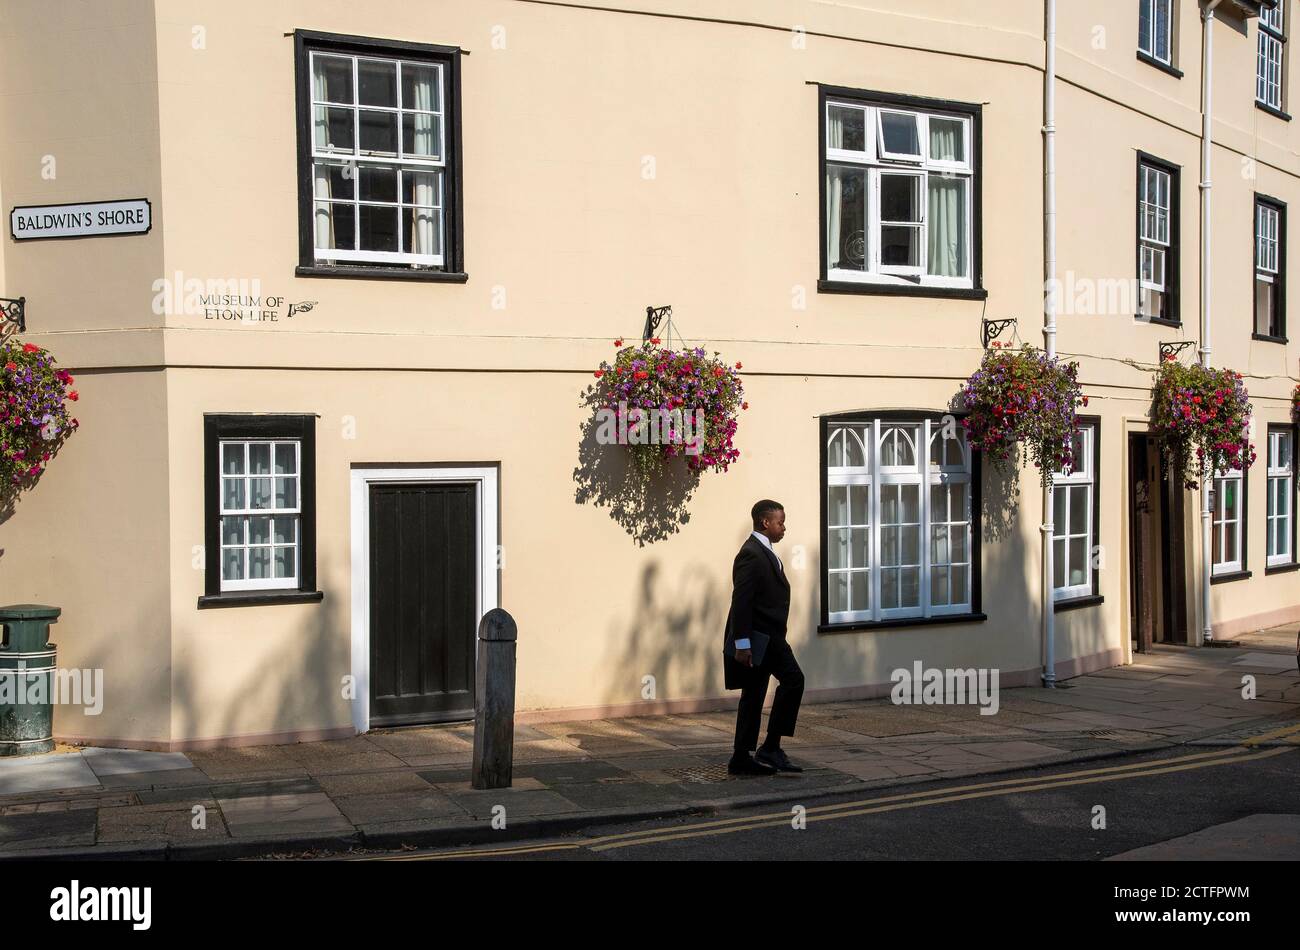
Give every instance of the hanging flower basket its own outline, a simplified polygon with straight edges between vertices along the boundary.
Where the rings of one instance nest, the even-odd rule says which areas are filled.
[[[1015,446],[1023,442],[1035,467],[1039,469],[1041,484],[1047,484],[1054,472],[1072,465],[1072,443],[1078,432],[1077,409],[1088,404],[1077,381],[1077,363],[1063,363],[1026,344],[1018,351],[994,341],[983,357],[980,367],[967,381],[960,396],[970,414],[962,421],[972,446],[985,454],[1000,471],[1008,471]]]
[[[20,344],[11,338],[0,344],[0,492],[7,494],[32,486],[70,434],[78,428],[78,421],[69,414],[69,403],[78,401],[78,392],[70,387],[74,380],[67,371],[56,368],[54,359],[45,349],[30,343]]]
[[[747,409],[739,373],[742,363],[726,364],[716,351],[710,358],[702,348],[674,350],[663,347],[657,336],[641,344],[624,346],[622,339],[614,341],[618,351],[612,363],[603,361],[595,372],[595,403],[598,407],[597,442],[627,446],[641,475],[649,479],[660,473],[673,459],[683,459],[690,472],[726,471],[741,455],[733,444],[739,412]]]
[[[1197,479],[1217,471],[1245,470],[1256,460],[1255,448],[1249,441],[1251,407],[1241,374],[1231,370],[1207,368],[1198,364],[1182,365],[1169,353],[1158,368],[1153,390],[1151,429],[1160,439],[1164,457],[1172,472],[1183,479],[1186,489],[1198,488]]]
[[[1293,420],[1300,423],[1300,383],[1294,388],[1292,398],[1293,402],[1292,407]]]

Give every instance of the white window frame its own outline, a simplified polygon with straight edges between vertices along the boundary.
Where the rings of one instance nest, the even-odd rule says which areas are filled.
[[[1256,101],[1280,112],[1284,108],[1285,56],[1287,41],[1283,11],[1284,2],[1280,2],[1276,8],[1261,10],[1258,26],[1257,53]]]
[[[221,592],[259,590],[298,590],[302,559],[302,442],[297,439],[245,438],[223,439],[218,440],[217,464],[218,468],[218,535],[221,548],[219,562]],[[294,570],[292,576],[284,577],[253,578],[249,576],[251,566],[250,549],[266,547],[271,551],[270,569],[274,574],[274,548],[293,548],[294,554]],[[251,445],[268,445],[270,452],[270,472],[264,476],[251,474],[249,468],[250,449]],[[271,508],[251,508],[251,482],[254,478],[271,480]],[[295,505],[281,508],[274,505],[276,478],[291,478],[295,485]],[[275,458],[277,447],[291,445],[294,450],[294,470],[292,474],[279,475],[275,474]],[[269,540],[266,544],[252,544],[249,520],[256,517],[272,518]],[[225,551],[234,549],[243,550],[243,578],[227,579],[225,575]],[[226,509],[225,482],[236,479],[243,481],[244,507]],[[227,474],[224,470],[226,446],[243,447],[243,473],[236,475]],[[274,519],[291,518],[294,525],[293,542],[288,544],[277,544],[274,540]],[[243,522],[242,543],[226,545],[224,529],[225,518],[240,518]]]
[[[1271,429],[1268,433],[1266,533],[1267,566],[1272,567],[1295,563],[1295,557],[1292,548],[1295,494],[1294,487],[1295,442],[1293,429]],[[1278,463],[1282,443],[1287,444],[1289,464],[1283,466]],[[1285,497],[1287,506],[1285,514],[1279,513],[1278,500]]]
[[[1219,533],[1219,542],[1212,552],[1212,575],[1236,574],[1243,570],[1244,528],[1243,514],[1245,482],[1240,471],[1217,472],[1214,477],[1215,501],[1212,516],[1212,527],[1231,525],[1236,525],[1234,556],[1229,560],[1227,548],[1227,531],[1224,527]],[[1227,481],[1233,481],[1237,484],[1235,510],[1231,512],[1226,511],[1224,486]]]
[[[1169,298],[1169,262],[1172,250],[1172,221],[1174,177],[1168,170],[1143,162],[1140,166],[1142,172],[1139,196],[1139,235],[1140,261],[1138,278],[1140,288],[1160,292]],[[1159,280],[1147,279],[1147,260],[1152,262],[1151,272],[1154,278],[1155,264],[1159,260]],[[1161,314],[1141,314],[1148,319],[1164,319]],[[1165,201],[1160,201],[1160,187],[1163,182]],[[1153,220],[1154,227],[1149,227],[1149,219]]]
[[[1059,587],[1053,586],[1053,601],[1063,601],[1095,595],[1092,560],[1097,540],[1094,536],[1094,513],[1097,502],[1096,475],[1094,468],[1096,429],[1095,423],[1080,423],[1081,452],[1075,457],[1072,469],[1053,474],[1053,519],[1052,542],[1063,541],[1064,558],[1062,562],[1062,571],[1067,583]],[[1081,537],[1085,538],[1086,580],[1083,584],[1068,585],[1071,565],[1069,561],[1070,541]],[[1069,532],[1070,517],[1074,493],[1071,488],[1085,486],[1086,509],[1085,530],[1083,536]],[[1055,493],[1059,490],[1064,494],[1063,515],[1058,524],[1055,513],[1058,509]]]
[[[312,243],[315,260],[329,263],[342,262],[416,265],[431,267],[443,267],[448,236],[446,199],[447,149],[446,111],[447,76],[444,64],[396,57],[325,50],[309,50],[309,85],[312,90],[309,103],[312,191]],[[396,63],[397,106],[360,105],[359,100],[359,65],[363,60]],[[362,205],[397,209],[399,251],[359,250]],[[353,207],[354,249],[320,248],[316,239],[316,219],[322,204],[349,204]],[[324,58],[350,60],[352,68],[352,103],[345,103],[316,98],[314,81],[317,61]],[[318,107],[350,108],[353,115],[353,147],[351,151],[318,146],[315,132],[316,111]],[[364,110],[396,114],[397,153],[362,152],[360,145],[360,112]],[[399,250],[406,236],[404,226],[407,209],[426,208],[436,212],[439,254],[424,254]],[[426,157],[409,157],[403,152],[404,118],[406,113],[434,115],[437,119],[439,155]],[[435,71],[437,92],[437,109],[424,110],[408,108],[403,102],[402,68],[405,64]],[[398,173],[396,202],[362,201],[359,195],[360,166],[393,167]],[[315,192],[316,166],[323,165],[353,167],[353,197],[349,199],[321,199]],[[403,203],[402,171],[434,173],[436,183],[436,205],[430,206]]]
[[[1139,14],[1138,47],[1142,53],[1157,61],[1169,66],[1173,66],[1174,34],[1174,0],[1139,0]],[[1160,22],[1164,23],[1166,48],[1162,57],[1157,45],[1158,26]],[[1148,26],[1147,35],[1143,34],[1142,25],[1144,21]]]
[[[824,114],[829,135],[831,109],[857,110],[863,114],[864,146],[862,151],[831,147],[823,140],[822,148],[827,176],[832,165],[856,167],[867,171],[865,220],[866,270],[833,268],[827,256],[827,280],[857,283],[965,289],[974,289],[975,171],[973,162],[974,118],[969,114],[927,110],[827,97]],[[928,275],[928,185],[930,177],[955,177],[964,180],[966,275],[959,277]],[[921,178],[920,191],[919,253],[917,266],[881,266],[880,173],[886,173],[911,173]],[[916,118],[920,152],[918,156],[887,152],[883,144],[882,113],[910,114]],[[930,136],[929,121],[931,117],[960,123],[962,131],[962,161],[930,157]],[[825,244],[829,237],[823,232],[820,239]]]
[[[852,420],[835,420],[827,426],[828,461],[826,472],[826,491],[839,486],[868,486],[869,535],[867,572],[870,606],[867,610],[831,611],[827,603],[827,624],[866,623],[908,618],[921,620],[933,617],[970,614],[973,610],[975,541],[973,533],[973,486],[971,450],[963,432],[958,429],[963,461],[960,466],[945,464],[946,453],[938,466],[930,461],[931,440],[945,436],[945,422],[921,417],[896,419],[875,417]],[[884,486],[914,485],[918,491],[919,543],[918,606],[883,608],[881,598],[881,497]],[[931,510],[931,486],[965,484],[965,560],[932,564],[931,533],[934,522]],[[965,571],[966,597],[961,603],[931,605],[931,570],[936,566]],[[896,427],[910,428],[917,434],[913,450],[916,465],[881,465],[881,444],[887,430]],[[866,450],[863,466],[830,466],[829,445],[837,438],[857,438]],[[828,598],[831,575],[852,572],[858,568],[831,569],[827,560]],[[825,542],[829,548],[831,524],[822,525]],[[944,522],[948,525],[960,525],[962,521]]]

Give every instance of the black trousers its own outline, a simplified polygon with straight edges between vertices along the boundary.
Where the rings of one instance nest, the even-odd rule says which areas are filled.
[[[784,640],[772,639],[762,664],[749,672],[751,678],[742,689],[738,710],[734,749],[738,752],[753,752],[757,747],[761,721],[761,715],[770,677],[776,677],[778,684],[768,724],[768,739],[793,735],[804,689],[804,676],[788,643]]]

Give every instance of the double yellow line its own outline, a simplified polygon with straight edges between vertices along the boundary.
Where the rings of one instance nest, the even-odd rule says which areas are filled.
[[[964,801],[1158,775],[1269,758],[1292,750],[1287,746],[1252,752],[1252,748],[1270,740],[1300,744],[1300,723],[1250,738],[1239,745],[1152,762],[1135,763],[1063,773],[1039,779],[1008,779],[940,789],[932,789],[805,809],[804,816],[809,823]],[[679,829],[660,828],[536,845],[521,844],[395,856],[376,856],[370,860],[422,861],[482,857],[499,857],[585,849],[596,852],[684,839],[722,835],[761,828],[789,826],[793,819],[792,810],[770,814],[723,819],[694,823]]]

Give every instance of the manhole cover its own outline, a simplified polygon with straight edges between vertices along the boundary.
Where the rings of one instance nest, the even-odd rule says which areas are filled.
[[[1112,729],[1091,730],[1086,733],[1089,737],[1106,740],[1124,742],[1137,742],[1146,741],[1152,738],[1151,734],[1134,730]]]
[[[710,765],[665,769],[666,773],[681,781],[693,783],[714,783],[727,781],[740,777],[729,774],[725,764]]]

